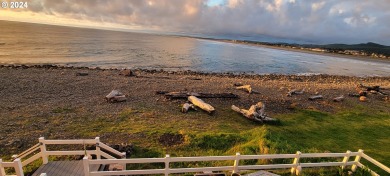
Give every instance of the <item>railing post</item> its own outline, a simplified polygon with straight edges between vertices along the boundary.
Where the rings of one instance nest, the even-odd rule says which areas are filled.
[[[353,172],[355,172],[357,168],[357,164],[360,162],[361,156],[361,155],[364,151],[361,149],[359,149],[358,152],[360,154],[356,155],[354,162],[356,162],[352,165],[351,170]]]
[[[47,164],[48,162],[48,157],[46,153],[46,148],[45,141],[44,137],[40,137],[39,139],[40,147],[42,158],[43,164]]]
[[[96,157],[97,159],[101,159],[101,149],[99,144],[100,142],[100,137],[96,137],[95,139],[96,143]]]
[[[83,159],[84,174],[84,176],[89,176],[90,172],[89,171],[89,161],[88,156],[84,156]]]
[[[234,173],[239,173],[239,169],[238,169],[240,157],[240,153],[238,152],[237,151],[235,158],[233,169],[234,169],[233,172]]]
[[[342,170],[344,170],[348,161],[349,161],[351,151],[347,150],[345,157],[344,156],[342,163],[343,161],[343,165],[341,166]]]
[[[300,171],[301,171],[301,167],[299,166],[299,162],[301,153],[302,152],[298,151],[296,152],[296,156],[293,162],[293,163],[295,166],[291,168],[291,174],[294,174],[299,175]]]
[[[122,153],[121,159],[126,159],[126,152],[122,152],[121,155]],[[127,171],[126,166],[128,164],[124,163],[122,165],[125,171],[126,169]]]
[[[0,159],[0,176],[5,176],[5,170],[2,163],[2,159]]]
[[[23,168],[21,160],[18,158],[14,160],[15,167],[15,171],[17,176],[24,176]]]
[[[165,159],[165,171],[164,172],[165,176],[168,176],[170,171],[169,172],[170,169],[170,165],[169,167],[170,163],[170,155],[168,154],[166,154]]]

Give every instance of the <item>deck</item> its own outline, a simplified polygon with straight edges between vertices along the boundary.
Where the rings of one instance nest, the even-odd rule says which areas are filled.
[[[45,173],[49,176],[84,176],[83,161],[81,160],[77,160],[79,161],[52,161],[46,164],[39,167],[32,175],[33,176],[39,176],[43,173]],[[98,170],[100,166],[98,165],[91,165],[90,167],[90,171],[96,171]]]

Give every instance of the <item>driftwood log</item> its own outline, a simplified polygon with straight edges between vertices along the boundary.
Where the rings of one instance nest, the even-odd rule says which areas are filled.
[[[209,113],[213,113],[215,111],[214,107],[209,104],[206,103],[202,100],[194,96],[189,96],[188,98],[188,102],[189,101],[194,105],[202,109],[203,110],[207,111]]]
[[[296,89],[294,89],[290,91],[287,93],[287,96],[298,95],[303,94],[305,90],[306,89],[303,89],[299,91]]]
[[[184,103],[181,110],[183,113],[187,113],[190,109],[192,109],[196,110],[195,106],[193,104],[185,103]]]
[[[260,122],[269,121],[275,121],[275,119],[268,117],[265,113],[265,106],[262,102],[258,102],[257,104],[251,106],[248,110],[244,109],[240,109],[240,108],[234,105],[232,105],[231,109],[241,114],[248,119]]]
[[[77,71],[76,76],[87,76],[89,74],[85,72],[78,72]]]
[[[122,94],[120,91],[116,90],[112,90],[105,98],[107,101],[108,102],[114,103],[115,102],[122,102],[127,100],[126,95]]]
[[[373,91],[377,92],[382,95],[388,95],[387,93],[383,92],[383,90],[387,90],[390,88],[384,88],[377,85],[375,86],[366,86],[361,83],[357,86],[357,88],[364,89],[364,90],[369,92]],[[363,96],[367,96],[365,95],[360,95]]]
[[[319,99],[323,99],[323,96],[321,95],[317,95],[309,97],[309,100],[313,100],[311,101]]]
[[[334,102],[340,102],[344,100],[344,96],[342,95],[333,99]]]
[[[261,92],[252,89],[251,85],[244,85],[236,87],[236,89],[241,90],[243,90],[249,93],[249,94],[256,93],[254,94],[258,94]]]
[[[168,99],[182,99],[187,98],[190,96],[195,96],[199,98],[239,98],[238,95],[232,94],[234,93],[205,93],[187,92],[172,92],[160,91],[156,91],[156,94],[162,94]]]

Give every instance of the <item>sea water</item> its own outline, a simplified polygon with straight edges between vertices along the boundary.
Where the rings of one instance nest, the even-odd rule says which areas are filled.
[[[143,33],[125,32],[46,25],[14,22],[0,21],[0,64],[54,64],[74,66],[109,68],[134,68],[159,69],[175,71],[182,70],[189,70],[205,72],[215,72],[220,73],[224,72],[258,74],[323,74],[357,76],[390,76],[390,62],[380,62],[373,60],[361,60],[330,56],[312,54],[267,48],[263,47],[184,37]]]

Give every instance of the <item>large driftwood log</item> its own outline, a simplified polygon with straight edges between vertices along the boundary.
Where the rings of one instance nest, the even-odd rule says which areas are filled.
[[[199,98],[238,98],[238,95],[236,95],[232,93],[205,93],[187,92],[172,92],[160,91],[156,91],[156,94],[162,94],[168,99],[176,99],[187,98],[190,96],[195,96]]]
[[[244,109],[240,109],[240,108],[234,105],[232,105],[231,109],[239,113],[240,113],[248,119],[260,122],[269,121],[275,121],[275,119],[268,117],[265,113],[265,106],[262,102],[258,102],[257,104],[251,106],[248,110]]]
[[[114,103],[115,102],[120,102],[125,101],[127,100],[126,95],[122,94],[120,91],[116,90],[112,90],[105,98],[107,101],[108,102]]]
[[[202,100],[194,96],[189,96],[188,99],[192,104],[208,112],[209,113],[211,113],[215,111],[214,107],[209,104],[206,103]]]

